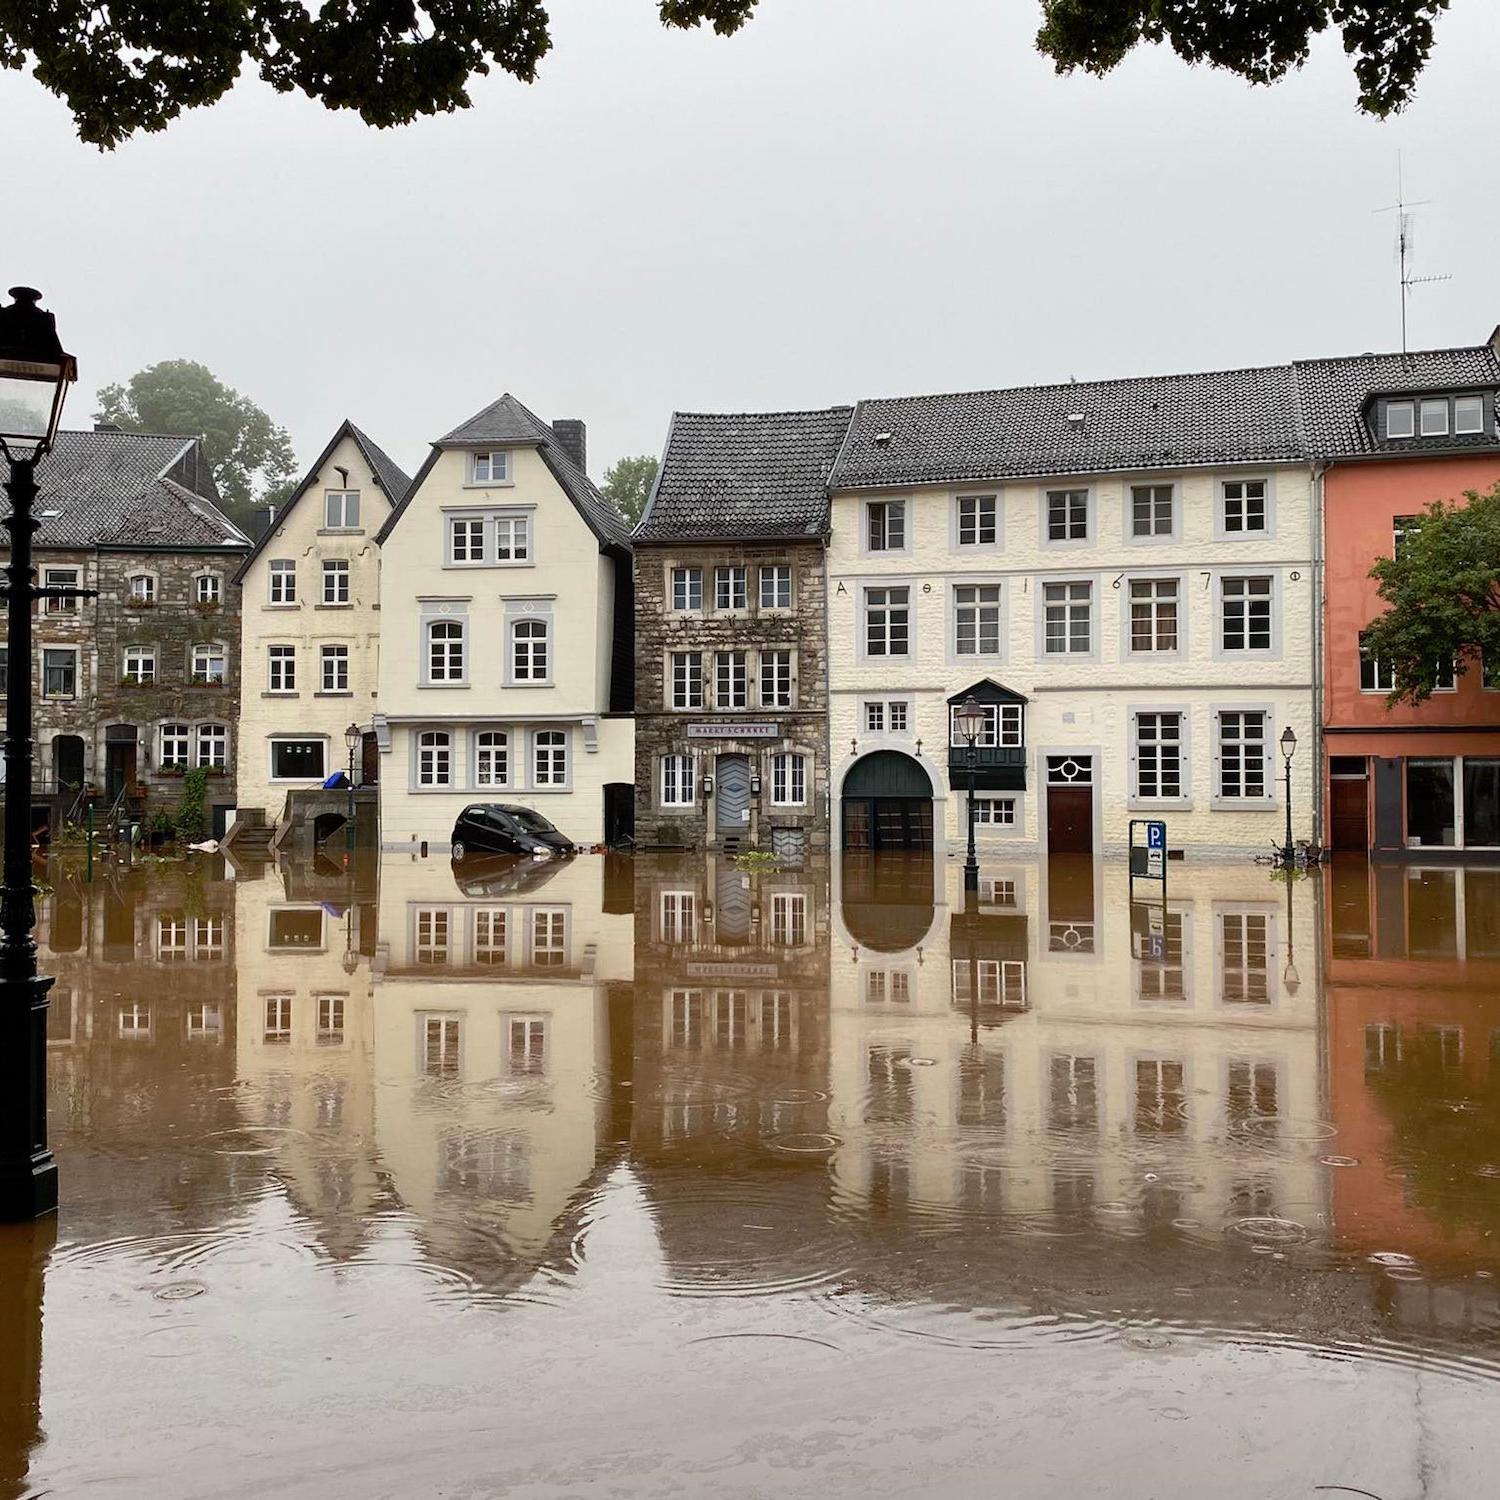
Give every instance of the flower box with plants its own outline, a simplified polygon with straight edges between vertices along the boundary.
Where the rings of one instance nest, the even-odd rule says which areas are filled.
[[[191,675],[189,685],[195,687],[206,687],[221,688],[226,685],[224,677],[219,675],[196,673]]]

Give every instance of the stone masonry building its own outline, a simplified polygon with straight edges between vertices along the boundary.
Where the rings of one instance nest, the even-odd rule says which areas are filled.
[[[828,480],[852,414],[848,406],[824,410],[750,415],[678,413],[674,416],[660,473],[635,536],[637,683],[636,827],[638,843],[728,850],[755,845],[787,856],[829,845],[825,555],[828,526]]]
[[[117,805],[135,816],[178,803],[183,775],[196,766],[210,771],[208,798],[212,832],[220,834],[235,803],[233,742],[239,715],[239,598],[228,585],[250,542],[217,508],[217,489],[197,438],[131,433],[102,425],[91,432],[64,431],[38,469],[36,567],[41,584],[98,589],[98,599],[43,601],[36,624],[34,674],[37,822],[80,814],[90,799],[99,810]],[[0,695],[14,666],[0,647]]]

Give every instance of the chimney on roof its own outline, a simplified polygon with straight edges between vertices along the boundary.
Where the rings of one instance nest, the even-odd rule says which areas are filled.
[[[587,475],[586,448],[586,424],[580,419],[556,419],[551,424],[552,430],[562,448],[566,451],[580,469]]]
[[[105,421],[96,421],[94,425],[94,431],[97,433],[121,433],[123,430],[118,424]]]

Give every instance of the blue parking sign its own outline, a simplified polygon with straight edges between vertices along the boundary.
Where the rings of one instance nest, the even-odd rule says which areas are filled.
[[[1147,841],[1148,849],[1164,849],[1166,838],[1166,825],[1164,821],[1149,821],[1147,825],[1148,836]]]

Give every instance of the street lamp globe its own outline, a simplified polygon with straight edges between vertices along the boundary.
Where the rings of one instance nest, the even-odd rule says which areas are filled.
[[[344,736],[346,748],[351,757],[360,747],[363,736],[359,726],[351,723],[346,729]]]
[[[971,695],[953,712],[953,721],[955,730],[964,740],[967,745],[972,747],[982,734],[986,726],[988,717],[985,708]]]
[[[52,314],[39,308],[40,292],[28,287],[10,288],[11,304],[0,306],[0,452],[36,458],[50,451],[55,439],[68,386],[77,379],[76,360],[62,349]]]
[[[1286,760],[1290,761],[1294,754],[1297,747],[1297,738],[1292,728],[1289,724],[1284,730],[1280,738],[1281,752]]]

